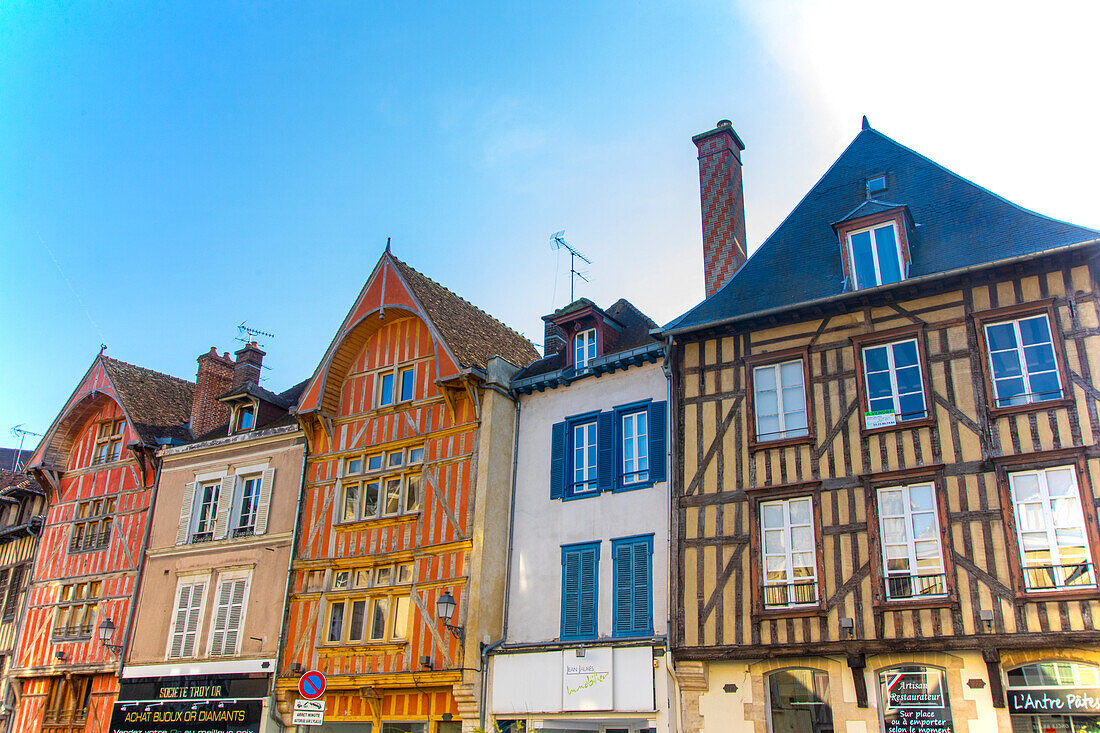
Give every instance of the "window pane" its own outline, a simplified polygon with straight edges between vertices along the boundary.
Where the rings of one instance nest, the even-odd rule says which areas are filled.
[[[995,376],[1000,379],[1022,375],[1022,370],[1017,350],[1011,351],[997,352],[991,353],[991,360]]]
[[[879,269],[881,276],[881,284],[897,282],[902,279],[898,250],[894,229],[892,225],[875,229],[876,248],[879,262]]]
[[[810,499],[805,499],[793,500],[789,502],[790,512],[790,521],[792,525],[799,524],[810,524],[811,519],[810,514]]]
[[[1041,496],[1037,474],[1029,473],[1012,474],[1012,486],[1014,499],[1018,502],[1038,500]]]
[[[357,520],[360,501],[360,486],[356,484],[345,486],[345,497],[343,517],[343,521],[352,521]]]
[[[419,476],[409,476],[406,481],[405,512],[414,512],[419,510],[420,482],[421,480]]]
[[[886,346],[876,347],[864,349],[864,358],[865,370],[868,372],[885,372],[889,369],[887,350]]]
[[[1061,398],[1061,387],[1058,376],[1056,372],[1048,372],[1042,374],[1032,375],[1030,381],[1030,390],[1033,400],[1038,401]]]
[[[381,640],[385,638],[386,624],[389,606],[389,598],[378,598],[373,601],[371,619],[370,640]]]
[[[363,636],[366,602],[365,600],[357,600],[352,603],[352,610],[348,637],[349,641],[358,641],[362,640]]]
[[[1011,322],[992,325],[986,327],[986,332],[988,344],[991,351],[998,351],[1015,349],[1017,345],[1014,324]]]
[[[344,603],[340,602],[332,605],[330,612],[330,620],[328,637],[328,641],[333,642],[337,642],[341,640],[342,636],[344,607]]]
[[[366,488],[363,506],[363,518],[371,518],[377,515],[379,500],[379,494],[380,484],[376,481],[366,483]]]
[[[784,514],[782,504],[765,504],[763,507],[763,519],[764,527],[769,528],[779,528],[783,527],[784,521]]]
[[[381,381],[380,397],[379,404],[382,405],[387,405],[393,403],[393,383],[394,379],[393,374],[383,374]]]
[[[867,386],[869,399],[873,401],[880,400],[884,398],[889,400],[888,405],[892,407],[892,398],[893,394],[891,381],[889,372],[882,372],[867,375]]]
[[[1026,319],[1019,321],[1020,334],[1022,343],[1025,347],[1031,345],[1051,342],[1051,337],[1048,318],[1045,315]]]
[[[801,387],[803,379],[803,369],[801,360],[783,364],[780,368],[782,381],[784,388],[795,386]]]
[[[398,512],[400,507],[401,478],[386,479],[386,495],[384,511],[385,514],[393,514]]]
[[[919,392],[912,394],[903,396],[899,398],[899,404],[901,412],[900,417],[903,420],[919,419],[926,416],[927,412],[925,406],[923,392]]]
[[[415,383],[415,373],[414,369],[410,368],[401,370],[401,401],[407,401],[413,399]]]
[[[392,632],[392,639],[405,639],[406,633],[408,622],[409,604],[410,600],[409,597],[399,597],[395,599],[393,631]]]
[[[877,284],[876,280],[873,255],[871,249],[871,237],[870,232],[861,232],[850,237],[853,260],[853,265],[855,269],[856,289],[871,287]]]
[[[368,464],[368,471],[374,471],[381,470],[382,466],[382,454],[377,455],[369,456],[367,460]]]
[[[759,367],[754,372],[754,382],[757,390],[774,390],[776,386],[776,373],[774,367]]]

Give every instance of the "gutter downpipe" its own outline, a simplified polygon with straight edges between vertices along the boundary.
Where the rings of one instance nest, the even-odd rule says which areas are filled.
[[[270,713],[280,728],[286,728],[285,724],[278,712],[275,694],[275,686],[284,662],[285,645],[288,623],[289,592],[293,575],[293,565],[301,522],[302,496],[304,492],[306,475],[306,467],[309,445],[304,428],[299,418],[299,428],[302,433],[303,441],[302,448],[303,455],[301,464],[300,477],[295,513],[296,519],[291,541],[286,584],[284,588],[283,601],[282,624],[280,630],[276,663],[269,688],[269,696],[272,702]]]
[[[508,632],[512,560],[513,552],[514,521],[516,498],[518,466],[518,448],[521,412],[520,398],[518,394],[512,393],[512,398],[515,404],[515,420],[513,446],[513,458],[510,507],[509,512],[508,547],[507,551],[502,635],[500,639],[488,645],[482,643],[481,662],[480,717],[479,726],[484,732],[486,717],[486,686],[488,658],[491,653],[505,643]]]
[[[668,613],[666,638],[667,660],[665,667],[675,686],[674,699],[676,714],[676,731],[684,731],[682,696],[680,689],[680,681],[674,668],[675,663],[672,655],[671,642],[673,635],[673,599],[669,596],[667,604]],[[668,547],[665,554],[669,559],[669,580],[667,587],[671,587],[672,562],[674,555],[674,546],[672,534],[672,519],[675,515],[675,497],[672,489],[676,474],[673,469],[676,443],[673,439],[666,439],[669,482],[668,481],[670,507],[668,531],[666,533]],[[663,368],[666,378],[666,399],[669,406],[673,405],[673,362],[674,336],[668,333],[665,338],[665,361]],[[671,409],[666,429],[671,433],[672,415]]]

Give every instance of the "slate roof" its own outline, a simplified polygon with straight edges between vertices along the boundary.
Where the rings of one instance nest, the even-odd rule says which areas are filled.
[[[397,258],[390,253],[394,263],[459,363],[459,367],[476,367],[484,369],[490,357],[499,356],[520,367],[526,366],[538,358],[538,351],[526,338],[467,301]]]
[[[104,367],[109,375],[133,427],[145,443],[155,445],[160,438],[170,438],[186,442],[192,438],[186,424],[190,418],[194,388],[194,383],[101,355]]]
[[[637,347],[658,342],[650,333],[658,325],[626,299],[619,299],[603,312],[621,325],[623,329],[615,343],[612,354],[628,351]],[[512,379],[517,380],[561,370],[565,364],[566,357],[563,350],[537,360],[518,372]],[[554,312],[555,318],[589,306],[599,307],[586,298],[581,298]]]
[[[287,412],[263,423],[256,425],[251,432],[277,428],[297,424],[297,419],[289,410],[295,405],[308,384],[309,380],[305,380],[282,392],[276,394],[251,383],[247,382],[245,386],[251,386],[252,390],[257,390],[268,396],[255,395],[276,406],[281,408]],[[227,422],[190,441],[197,443],[227,437],[229,424]],[[236,387],[224,396],[240,394],[243,390]],[[252,394],[251,390],[247,393]]]
[[[9,471],[15,466],[17,470],[23,466],[33,453],[33,450],[29,449],[20,450],[13,448],[0,448],[0,470]]]
[[[663,327],[663,332],[688,330],[732,318],[839,295],[845,291],[840,244],[831,224],[898,205],[908,206],[916,228],[909,242],[912,256],[909,279],[992,262],[1095,239],[1100,232],[1051,219],[1018,206],[961,177],[866,125],[819,181],[725,286],[695,307]],[[873,204],[866,204],[866,179],[886,173],[888,188]]]
[[[288,409],[296,402],[297,396],[294,402],[288,402],[282,395],[276,394],[268,390],[263,388],[251,381],[247,381],[242,384],[235,387],[222,394],[217,396],[216,399],[220,400],[231,397],[241,396],[245,395],[255,397],[276,406]]]

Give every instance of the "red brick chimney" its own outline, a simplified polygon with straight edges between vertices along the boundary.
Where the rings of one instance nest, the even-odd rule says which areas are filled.
[[[729,120],[720,120],[715,129],[693,136],[692,140],[698,146],[704,259],[705,295],[709,297],[722,287],[747,260],[747,251],[744,202],[740,153],[745,147],[733,129]]]
[[[260,374],[263,357],[267,354],[260,350],[255,342],[248,342],[245,347],[235,352],[236,361],[233,373],[232,386],[237,387],[249,381],[258,386],[260,379]]]
[[[543,342],[544,352],[544,357],[565,351],[567,345],[565,331],[558,325],[550,320],[552,316],[544,316],[544,338]]]
[[[229,416],[229,408],[215,398],[228,391],[233,384],[234,364],[228,353],[220,357],[215,347],[211,347],[210,351],[198,357],[198,369],[190,422],[190,429],[193,437],[197,437],[206,433],[215,428],[228,422]]]

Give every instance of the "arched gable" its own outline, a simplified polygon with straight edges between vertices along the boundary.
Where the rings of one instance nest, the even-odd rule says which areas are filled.
[[[413,399],[421,399],[435,393],[435,344],[427,324],[415,316],[394,315],[375,327],[352,358],[342,382],[336,416],[341,417],[363,413],[378,405],[380,381],[384,374],[394,374],[393,390],[401,390],[399,378],[407,372],[413,375]],[[395,401],[400,401],[400,394],[393,394]]]

